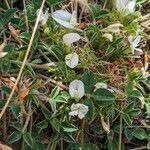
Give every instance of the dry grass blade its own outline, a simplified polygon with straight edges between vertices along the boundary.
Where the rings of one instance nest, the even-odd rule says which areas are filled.
[[[14,150],[6,145],[4,145],[0,143],[0,150]]]
[[[6,110],[13,95],[15,91],[17,85],[19,81],[21,76],[26,63],[26,61],[27,59],[32,45],[35,35],[39,22],[42,11],[46,0],[43,0],[40,8],[38,16],[36,20],[36,21],[33,31],[31,38],[29,43],[28,48],[26,52],[26,55],[25,56],[20,70],[16,81],[14,86],[11,92],[7,101],[0,114],[0,120],[5,112],[5,110]]]

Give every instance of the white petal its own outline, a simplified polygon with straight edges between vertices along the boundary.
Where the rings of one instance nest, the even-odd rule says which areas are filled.
[[[95,84],[96,89],[102,88],[106,89],[108,87],[106,83],[100,82],[99,82]]]
[[[73,97],[79,99],[83,97],[85,93],[84,86],[83,82],[79,80],[75,80],[71,82],[69,86],[69,92],[72,98]]]
[[[77,116],[78,115],[78,111],[73,111],[68,114],[71,116]]]
[[[73,103],[71,106],[71,111],[75,111],[78,110],[79,106],[78,105]]]
[[[60,19],[53,17],[53,19],[61,25],[67,28],[73,29],[75,27],[69,23],[71,22],[64,21]]]
[[[149,68],[149,63],[146,63],[144,67],[144,69],[146,72]]]
[[[65,34],[63,37],[63,40],[66,45],[71,46],[71,44],[80,40],[81,38],[81,36],[79,34],[75,33],[67,33],[69,34]]]
[[[128,9],[130,13],[133,12],[134,12],[136,4],[137,3],[133,0],[134,1],[130,1],[127,5],[127,9]]]
[[[53,18],[56,18],[61,20],[70,22],[70,20],[72,16],[72,14],[67,11],[62,10],[58,10],[52,13],[52,15]]]
[[[77,53],[73,53],[66,55],[65,60],[66,65],[71,68],[75,68],[78,64],[79,60],[79,57]]]
[[[2,58],[7,55],[7,52],[0,52],[0,58]]]
[[[135,48],[136,51],[143,53],[142,49],[138,48]]]
[[[79,112],[82,112],[85,116],[87,114],[88,110],[88,106],[87,106],[83,104],[82,103],[79,109]]]
[[[79,119],[83,119],[85,116],[82,112],[78,112],[78,115]]]
[[[112,42],[113,41],[113,37],[112,34],[106,33],[102,36],[104,37],[110,41]]]
[[[43,16],[42,25],[46,24],[47,21],[49,17],[48,8],[45,12],[45,14]]]
[[[126,4],[124,0],[116,0],[116,7],[118,11],[120,11],[124,9]]]
[[[131,44],[133,41],[133,36],[130,35],[128,38],[129,43]]]
[[[52,13],[52,18],[57,22],[63,26],[67,28],[71,28],[71,29],[75,27],[70,23],[71,17],[72,19],[72,14],[67,11],[62,10],[58,10]]]
[[[141,40],[141,36],[137,36],[133,42],[133,45],[139,46],[138,45]]]

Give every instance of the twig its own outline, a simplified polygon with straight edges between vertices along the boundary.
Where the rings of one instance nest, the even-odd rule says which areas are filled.
[[[5,3],[8,9],[10,9],[10,6],[7,0],[5,0]]]
[[[119,141],[118,150],[121,150],[122,148],[121,149],[122,145],[122,136],[123,122],[123,117],[121,112],[120,115],[120,124],[119,137]],[[121,106],[120,111],[122,112],[123,107],[122,109],[123,105],[121,101],[121,105],[120,108]]]
[[[55,66],[55,63],[51,62],[52,63],[41,64],[40,66],[40,64],[26,63],[26,65],[28,65],[37,69],[39,69],[48,70],[50,67]],[[20,61],[11,60],[10,59],[11,63],[18,64],[22,65],[22,62]]]
[[[103,9],[105,9],[107,4],[108,0],[105,0],[103,7]]]
[[[146,148],[148,147],[144,146],[142,147],[131,149],[129,150],[139,150],[148,149]]]
[[[7,101],[0,114],[0,119],[1,119],[6,110],[8,106],[15,91],[17,85],[19,81],[21,76],[26,63],[26,61],[28,57],[29,53],[31,49],[31,48],[35,35],[38,25],[41,15],[44,5],[46,0],[43,0],[41,6],[40,10],[39,11],[38,17],[37,17],[35,25],[33,31],[31,38],[29,43],[28,48],[25,55],[23,62],[21,67],[17,78],[13,88],[9,96]]]
[[[29,28],[28,19],[27,13],[25,0],[23,0],[24,12],[26,24],[27,32],[29,32]]]

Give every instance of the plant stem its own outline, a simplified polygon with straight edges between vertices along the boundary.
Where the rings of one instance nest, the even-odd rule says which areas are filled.
[[[25,0],[23,0],[24,12],[25,17],[26,25],[27,32],[29,32],[29,28],[28,19],[27,13]]]
[[[10,6],[7,0],[5,0],[5,3],[8,9],[10,9]]]
[[[122,112],[121,114],[122,110],[122,106],[123,108],[122,104],[123,105],[121,101],[121,105],[120,108],[121,106],[120,111],[121,111],[120,113],[120,124],[119,137],[119,141],[118,150],[121,150],[122,144],[122,137],[123,123],[123,119]]]

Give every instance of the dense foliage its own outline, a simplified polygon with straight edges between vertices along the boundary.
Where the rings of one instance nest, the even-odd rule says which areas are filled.
[[[142,0],[103,0],[99,1],[75,0],[46,0],[43,11],[40,11],[42,0],[37,1],[35,0],[21,1],[17,0],[5,1],[0,1],[0,111],[4,110],[8,98],[16,82],[17,76],[27,51],[29,47],[36,20],[39,15],[39,22],[29,55],[18,83],[11,98],[10,102],[0,121],[0,134],[2,145],[0,145],[2,150],[8,145],[15,150],[76,150],[96,150],[100,149],[119,150],[137,148],[146,149],[150,149],[150,85],[149,64],[150,58],[148,46],[150,38],[148,34],[150,30],[150,14],[141,14],[142,10],[149,2]]]

